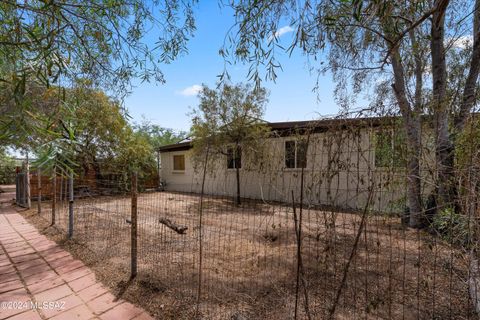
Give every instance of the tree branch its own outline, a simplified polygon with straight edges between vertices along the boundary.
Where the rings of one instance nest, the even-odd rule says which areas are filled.
[[[458,116],[455,120],[455,127],[458,132],[464,128],[467,118],[475,101],[475,92],[480,70],[480,0],[476,0],[475,7],[476,8],[474,17],[473,28],[473,47],[468,76],[466,80],[463,92],[462,99]]]

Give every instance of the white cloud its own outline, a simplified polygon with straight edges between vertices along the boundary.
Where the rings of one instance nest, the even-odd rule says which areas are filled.
[[[293,32],[294,30],[291,26],[287,25],[287,26],[282,27],[276,31],[274,35],[276,39],[287,33]],[[270,36],[269,39],[269,41],[273,39],[273,36]]]
[[[468,35],[466,36],[461,36],[455,39],[450,39],[452,47],[460,49],[464,49],[468,46],[473,44],[473,37],[472,35]]]
[[[194,85],[187,87],[180,91],[178,91],[175,93],[181,95],[186,96],[195,96],[201,91],[202,87],[201,85],[195,84]]]

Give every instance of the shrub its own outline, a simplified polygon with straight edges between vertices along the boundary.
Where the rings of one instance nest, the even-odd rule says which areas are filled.
[[[0,154],[0,184],[14,184],[15,182],[16,170],[15,161],[9,157],[2,154]]]
[[[452,244],[457,245],[466,246],[468,243],[471,236],[469,221],[468,217],[464,215],[456,213],[452,208],[447,208],[434,215],[432,225],[433,231],[437,232],[442,238]]]

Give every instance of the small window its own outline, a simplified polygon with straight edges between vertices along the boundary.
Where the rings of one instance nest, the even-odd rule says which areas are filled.
[[[405,152],[405,139],[404,135],[402,131],[390,131],[376,132],[375,137],[375,167],[406,167]]]
[[[178,171],[185,171],[185,156],[183,155],[174,155],[173,158],[173,170]]]
[[[307,163],[307,143],[304,141],[297,141],[294,140],[290,141],[285,141],[285,168],[305,168]]]
[[[227,168],[230,169],[241,168],[241,148],[239,147],[235,148],[231,147],[230,146],[227,150]]]

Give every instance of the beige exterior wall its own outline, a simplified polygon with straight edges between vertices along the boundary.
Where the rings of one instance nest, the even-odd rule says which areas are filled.
[[[308,206],[330,206],[342,209],[364,210],[371,190],[372,194],[369,207],[374,211],[391,212],[403,212],[406,187],[405,180],[405,168],[379,168],[375,166],[375,128],[356,128],[351,130],[337,130],[311,134],[307,155],[307,165],[304,171],[304,203]],[[247,159],[245,152],[242,156],[242,167],[240,171],[241,197],[248,198],[291,203],[293,193],[297,202],[300,198],[301,169],[285,168],[285,141],[298,139],[293,136],[269,138],[265,150],[267,160],[262,162],[259,159]],[[190,155],[190,151],[161,152],[161,177],[166,183],[166,190],[198,193],[201,189],[202,170],[195,171]],[[216,154],[214,163],[210,166],[206,177],[205,192],[213,195],[232,196],[236,195],[236,174],[234,169],[227,169],[226,156]],[[185,154],[185,172],[177,172],[173,171],[173,155]],[[258,166],[262,163],[262,169]]]

